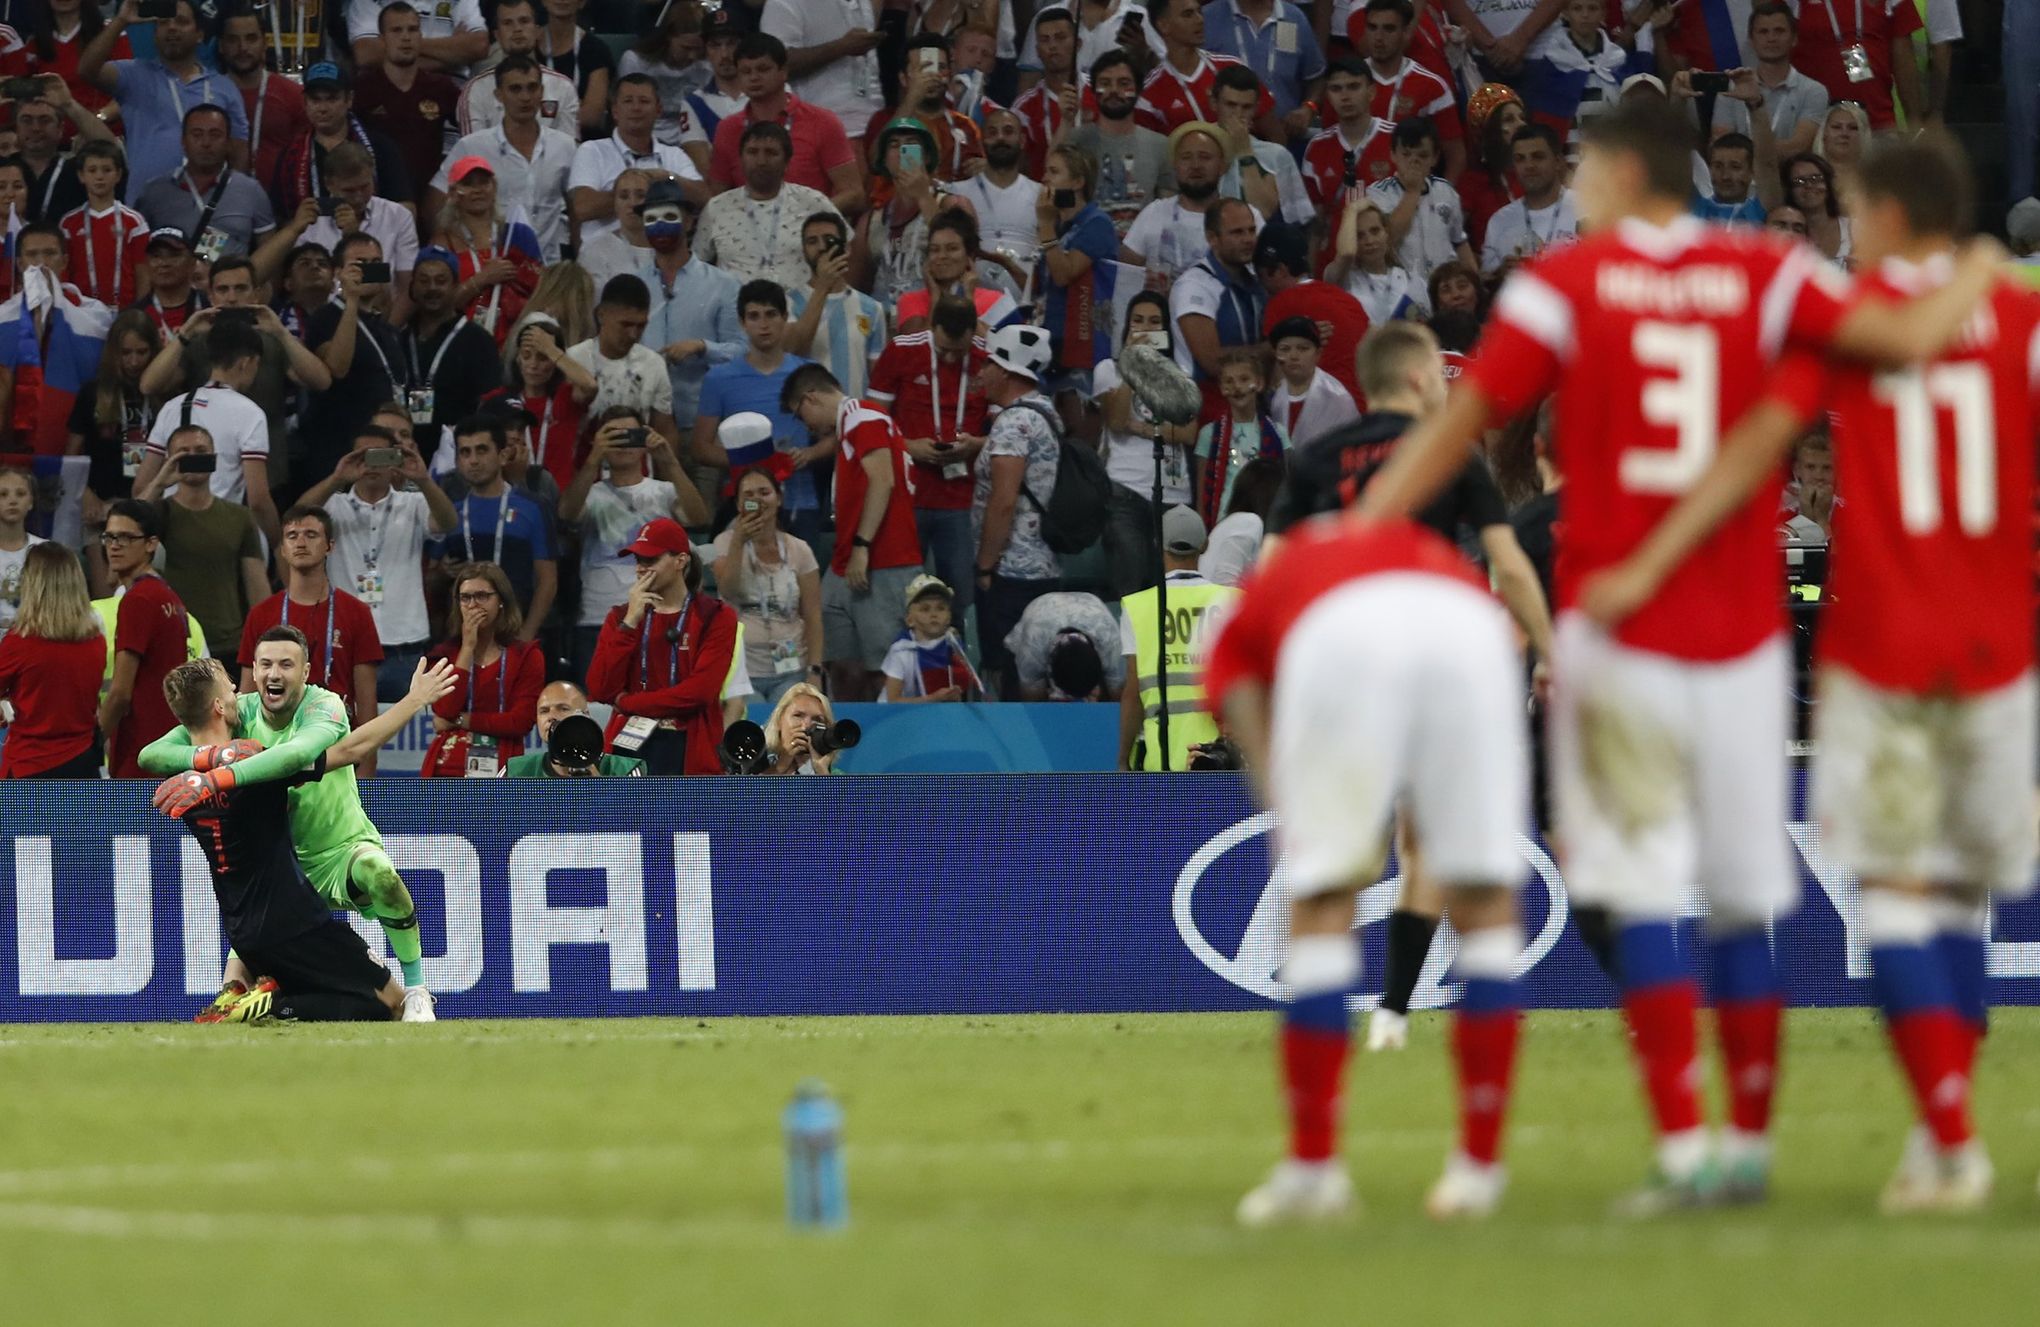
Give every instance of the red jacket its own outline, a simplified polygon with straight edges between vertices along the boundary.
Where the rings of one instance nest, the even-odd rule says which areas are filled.
[[[721,697],[732,664],[737,630],[737,612],[713,596],[694,594],[679,613],[649,612],[636,628],[624,626],[625,605],[613,607],[601,628],[586,682],[589,699],[615,706],[605,737],[611,748],[626,719],[641,715],[668,722],[685,735],[684,774],[720,774],[719,748],[724,732]]]
[[[16,713],[0,758],[0,779],[23,778],[62,765],[90,749],[96,736],[100,686],[107,658],[105,637],[96,634],[82,641],[66,642],[26,636],[17,631],[0,638],[0,695],[12,699]]]
[[[436,716],[451,721],[468,714],[467,728],[436,734],[425,755],[420,777],[465,777],[469,743],[474,735],[497,740],[499,763],[524,753],[524,739],[534,728],[538,699],[546,680],[543,650],[535,643],[512,643],[495,663],[469,672],[455,669],[456,687],[432,707]],[[434,648],[428,657],[452,661],[458,658],[459,644],[449,641]]]

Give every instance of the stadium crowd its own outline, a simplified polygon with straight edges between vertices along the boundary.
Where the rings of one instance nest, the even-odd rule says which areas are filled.
[[[714,773],[724,728],[755,697],[802,717],[842,700],[1070,699],[1121,703],[1126,763],[1141,766],[1143,721],[1173,707],[1144,668],[1132,596],[1234,585],[1251,565],[1293,451],[1361,425],[1370,403],[1354,354],[1372,327],[1427,323],[1454,374],[1507,273],[1578,230],[1567,180],[1582,123],[1627,98],[1664,98],[1690,112],[1695,216],[1789,233],[1846,268],[1851,226],[1838,185],[1873,137],[1943,120],[1960,21],[1942,0],[1623,4],[1616,0],[1079,0],[1071,7],[1016,0],[407,3],[352,0],[302,50],[274,7],[48,0],[0,28],[0,187],[11,258],[0,275],[0,408],[18,464],[0,473],[0,692],[13,702],[4,776],[138,775],[137,750],[172,725],[161,678],[196,650],[221,659],[244,687],[261,633],[288,624],[311,641],[310,673],[362,722],[403,695],[419,658],[451,659],[458,685],[434,706],[426,775],[494,774],[518,757],[553,693],[610,706],[607,746],[658,773]],[[1546,576],[1559,461],[1528,427],[1493,437],[1489,457],[1523,548]],[[26,529],[59,456],[87,457],[79,579],[61,572]],[[1136,398],[1119,358],[1136,345],[1166,354],[1202,394],[1197,423],[1158,424]],[[1801,448],[1780,531],[1819,544],[1836,503],[1833,461],[1816,437]],[[802,725],[766,728],[774,765],[807,769]],[[2040,201],[2013,212],[2014,244],[2040,247]],[[109,661],[85,674],[81,641],[106,635]],[[2031,109],[2008,118],[2023,143],[2031,185]]]

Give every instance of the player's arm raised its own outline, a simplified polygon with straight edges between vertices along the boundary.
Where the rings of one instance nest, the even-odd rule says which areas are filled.
[[[1965,245],[1949,283],[1899,306],[1876,298],[1857,303],[1839,322],[1833,338],[1834,347],[1846,355],[1897,367],[1933,358],[1947,348],[1997,281],[2009,256],[1996,240],[1983,236]]]
[[[1808,413],[1775,397],[1767,397],[1750,410],[1725,439],[1712,466],[1621,564],[1587,578],[1580,596],[1580,610],[1604,628],[1613,629],[1649,601],[1679,566],[1782,465],[1787,452],[1804,431]]]
[[[287,778],[310,767],[320,754],[327,752],[349,735],[350,727],[343,703],[331,693],[322,693],[316,697],[309,697],[300,709],[296,729],[289,738],[266,750],[231,765],[232,786]]]
[[[416,715],[453,690],[455,686],[455,671],[450,660],[420,661],[416,668],[407,694],[380,714],[354,729],[325,752],[325,767],[329,771],[352,766],[378,752],[388,742],[398,736]]]

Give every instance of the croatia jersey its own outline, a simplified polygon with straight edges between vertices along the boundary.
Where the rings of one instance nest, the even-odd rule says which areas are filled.
[[[1202,55],[1197,69],[1187,76],[1178,72],[1163,59],[1144,83],[1135,111],[1136,125],[1166,135],[1182,124],[1197,121],[1216,123],[1213,87],[1219,70],[1243,63],[1233,57],[1206,52]],[[1273,98],[1264,85],[1256,112],[1257,116],[1271,113],[1275,107]]]
[[[1976,310],[1953,346],[1932,364],[1892,372],[1795,353],[1774,378],[1768,394],[1809,420],[1831,411],[1838,473],[1844,477],[1848,500],[1836,507],[1833,537],[1842,550],[1833,561],[1818,647],[1824,660],[1842,665],[1874,686],[1914,693],[1976,694],[2001,687],[2033,667],[2035,610],[2028,517],[2034,482],[2034,441],[2040,425],[2040,293],[2007,281]],[[1900,303],[1944,283],[1953,267],[1945,257],[1923,265],[1889,262],[1861,283],[1865,291]]]
[[[1302,171],[1307,194],[1314,207],[1324,219],[1329,233],[1335,236],[1342,219],[1348,188],[1361,190],[1393,176],[1394,168],[1390,150],[1393,125],[1377,117],[1357,141],[1348,139],[1343,128],[1335,125],[1316,134],[1305,148]]]
[[[1206,698],[1213,713],[1220,716],[1227,692],[1244,681],[1269,686],[1275,682],[1278,662],[1291,627],[1324,596],[1366,576],[1406,573],[1434,576],[1488,593],[1488,583],[1450,542],[1412,520],[1396,519],[1356,526],[1335,515],[1311,520],[1287,534],[1281,549],[1252,571],[1241,584],[1241,597],[1227,617],[1205,663]]]
[[[1463,127],[1450,85],[1411,58],[1405,57],[1401,70],[1394,77],[1385,79],[1378,71],[1370,69],[1375,84],[1370,110],[1378,122],[1391,128],[1403,120],[1423,115],[1431,118],[1441,140],[1454,141],[1463,138]],[[1364,19],[1364,10],[1356,17]]]
[[[74,209],[58,222],[66,243],[68,273],[85,294],[117,309],[126,307],[140,296],[136,275],[144,260],[150,235],[150,225],[140,213],[118,202],[104,212],[91,212],[88,206]]]
[[[830,569],[838,576],[844,575],[852,553],[869,482],[861,464],[866,456],[889,451],[894,489],[869,552],[867,567],[874,570],[921,564],[922,559],[913,505],[914,484],[902,435],[889,414],[846,396],[837,411],[838,450],[834,477],[834,496],[838,537]]]
[[[1556,391],[1556,435],[1570,516],[1560,529],[1555,585],[1561,610],[1575,604],[1582,579],[1625,558],[1711,466],[1723,436],[1760,397],[1767,374],[1787,347],[1825,348],[1842,321],[1849,296],[1845,282],[1808,246],[1783,244],[1752,228],[1717,227],[1686,216],[1661,229],[1634,220],[1534,258],[1505,283],[1487,331],[1460,382],[1479,388],[1497,417],[1515,417]],[[1616,634],[1628,646],[1694,662],[1740,658],[1782,629],[1784,596],[1775,522],[1782,482],[1776,477],[1744,503]]]

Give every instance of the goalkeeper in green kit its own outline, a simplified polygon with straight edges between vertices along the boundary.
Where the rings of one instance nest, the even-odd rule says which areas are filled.
[[[181,794],[190,806],[204,806],[235,786],[288,778],[307,768],[351,730],[345,705],[333,692],[307,685],[309,644],[296,627],[280,626],[263,633],[256,645],[251,672],[255,692],[239,697],[238,736],[261,745],[252,755],[238,742],[222,747],[196,745],[181,725],[144,749],[139,762],[150,773],[169,775],[196,770],[205,776]],[[291,828],[299,863],[314,889],[336,910],[356,911],[381,923],[401,966],[405,988],[402,1022],[435,1021],[433,998],[422,985],[421,946],[414,904],[404,882],[384,850],[379,831],[364,812],[354,771],[348,767],[289,791]],[[199,1019],[234,1002],[248,987],[250,975],[238,957],[230,954],[223,989]]]

